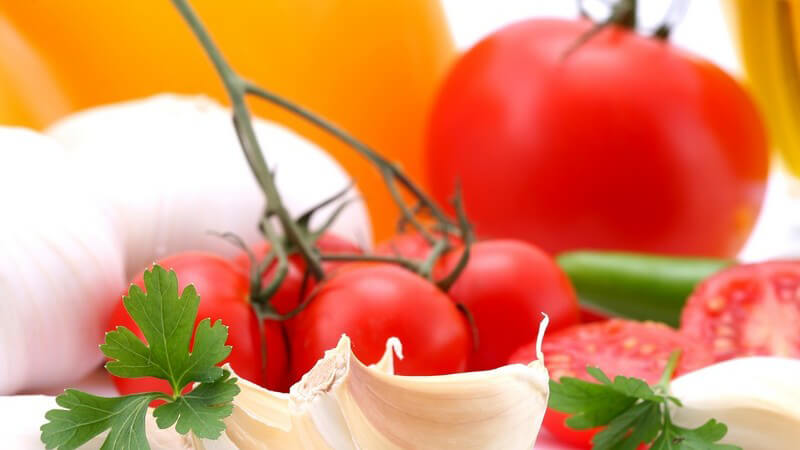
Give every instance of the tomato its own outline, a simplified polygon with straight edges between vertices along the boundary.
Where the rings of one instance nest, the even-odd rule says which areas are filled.
[[[408,231],[393,236],[389,239],[379,243],[375,248],[374,253],[379,255],[392,256],[399,256],[416,260],[424,260],[432,249],[432,245],[417,231]],[[455,246],[462,243],[458,237],[451,235],[448,237],[451,244]],[[434,234],[435,239],[441,235]]]
[[[591,22],[535,19],[513,24],[492,34],[463,55],[446,78],[433,107],[427,137],[427,173],[433,196],[443,204],[453,195],[456,179],[460,182],[467,210],[479,236],[525,239],[552,253],[579,248],[627,250],[672,254],[734,256],[748,235],[761,206],[768,166],[768,149],[765,131],[754,104],[739,84],[722,70],[661,41],[610,26],[568,53],[569,49],[594,26]]]
[[[654,322],[640,322],[618,319],[578,325],[545,336],[541,347],[551,379],[557,380],[564,376],[594,381],[585,371],[586,366],[598,367],[612,379],[618,375],[640,378],[653,385],[659,381],[670,354],[676,349],[683,349],[675,374],[679,375],[708,365],[714,362],[707,350],[668,326]],[[590,440],[601,429],[583,430],[573,430],[564,423],[568,415],[549,409],[542,424],[561,441],[587,448],[591,447]],[[535,343],[519,348],[509,359],[509,363],[528,363],[536,358]]]
[[[681,331],[699,346],[709,349],[716,362],[740,356],[767,355],[800,358],[800,285],[800,261],[774,261],[769,262],[736,266],[719,272],[699,285],[687,301],[681,319]]]
[[[287,314],[296,308],[316,283],[312,276],[308,276],[304,283],[306,265],[301,255],[293,252],[289,257],[288,271],[286,276],[277,291],[271,299],[272,305],[279,314]],[[325,233],[317,240],[316,247],[325,253],[334,253],[357,254],[362,253],[361,249],[356,245],[345,239],[331,233]],[[251,263],[248,253],[243,251],[233,258],[233,263],[249,275]],[[271,251],[271,245],[267,242],[262,242],[254,247],[252,252],[258,262],[262,259]],[[264,284],[269,283],[273,278],[277,263],[273,262],[263,274]],[[323,266],[326,274],[331,273],[341,267],[343,263],[335,262],[324,262]]]
[[[321,285],[307,308],[295,317],[289,336],[291,355],[291,378],[294,382],[310,369],[327,350],[335,347],[342,334],[350,336],[355,354],[365,364],[376,363],[384,353],[387,339],[394,336],[399,338],[403,346],[404,359],[395,362],[396,373],[407,375],[436,375],[463,371],[466,367],[471,342],[469,330],[465,319],[448,297],[428,281],[405,269],[390,264],[373,264],[354,267],[339,271]]]
[[[232,65],[241,75],[326,117],[376,149],[391,160],[400,162],[413,179],[422,178],[423,137],[426,115],[437,85],[456,53],[440,0],[375,1],[371,0],[238,0],[234,2],[215,0],[191,0],[192,5]],[[56,68],[79,109],[166,92],[208,94],[227,102],[222,85],[196,39],[168,0],[143,0],[119,2],[96,0],[40,0],[32,1],[2,1],[2,10]],[[293,115],[259,101],[250,102],[257,114],[283,123],[331,152],[357,182],[368,205],[377,238],[389,236],[399,215],[378,171],[353,150]]]
[[[194,285],[201,299],[196,322],[208,317],[213,321],[220,319],[229,329],[227,344],[234,348],[227,361],[239,376],[272,389],[286,390],[287,355],[285,338],[278,322],[266,321],[264,326],[267,358],[266,370],[262,369],[261,340],[257,319],[248,302],[249,281],[243,272],[224,258],[209,253],[187,252],[168,257],[158,262],[162,267],[176,271],[181,291],[188,284]],[[151,378],[132,379],[112,377],[117,389],[123,394],[157,390],[172,393],[167,382]],[[128,328],[142,339],[142,333],[130,317],[120,300],[113,313],[109,329],[121,325]],[[139,276],[132,282],[144,289],[143,274]]]
[[[457,280],[448,291],[448,295],[456,303],[465,305],[473,316],[478,331],[479,343],[477,350],[471,353],[468,369],[472,371],[492,369],[506,364],[510,354],[518,348],[535,340],[543,313],[547,313],[550,318],[550,330],[558,330],[578,323],[580,314],[576,296],[567,278],[551,257],[532,245],[520,241],[504,240],[478,242],[472,246],[469,261]],[[437,279],[444,277],[456,266],[462,253],[460,248],[444,256],[437,266],[434,274]]]
[[[40,128],[69,110],[69,103],[53,73],[33,47],[8,21],[0,10],[0,124]]]

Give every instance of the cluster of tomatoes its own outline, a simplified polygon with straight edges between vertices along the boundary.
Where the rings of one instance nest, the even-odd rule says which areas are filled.
[[[489,240],[472,244],[467,265],[446,292],[434,283],[451,273],[461,258],[464,249],[459,240],[453,236],[451,249],[438,259],[427,278],[399,265],[385,262],[324,262],[325,277],[317,282],[306,275],[306,264],[299,254],[290,254],[288,274],[269,301],[278,314],[287,314],[304,304],[300,312],[286,320],[265,320],[260,324],[250,302],[250,255],[244,252],[230,260],[208,253],[191,252],[174,255],[158,262],[162,267],[174,269],[181,285],[194,284],[201,298],[198,318],[221,319],[229,328],[229,344],[234,347],[228,361],[238,375],[274,390],[285,390],[311,368],[345,333],[350,337],[356,356],[366,363],[376,363],[383,354],[388,337],[398,337],[403,344],[405,357],[395,362],[396,372],[408,375],[434,375],[496,368],[506,364],[510,355],[520,347],[535,340],[543,312],[549,315],[552,329],[564,328],[579,322],[578,302],[568,279],[550,256],[530,244],[511,240]],[[419,233],[398,234],[375,249],[375,254],[421,261],[432,251],[432,246]],[[149,390],[170,390],[160,379],[114,379],[118,389],[124,394]],[[356,245],[331,234],[324,234],[315,244],[322,254],[362,252]],[[120,301],[112,317],[110,328],[123,325],[142,336]],[[271,247],[266,242],[251,250],[258,261],[269,253]],[[275,263],[263,273],[264,280],[273,279]],[[132,282],[144,288],[143,280],[140,276]]]

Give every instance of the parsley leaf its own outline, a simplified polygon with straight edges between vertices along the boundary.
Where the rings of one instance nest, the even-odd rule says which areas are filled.
[[[225,428],[221,420],[231,414],[233,397],[238,394],[240,389],[236,384],[236,379],[229,378],[230,373],[225,370],[223,376],[212,383],[204,383],[199,385],[192,391],[169,403],[159,406],[153,413],[159,427],[163,429],[171,426],[177,422],[176,430],[183,435],[192,429],[199,438],[217,439]]]
[[[145,417],[149,403],[163,394],[152,393],[132,395],[114,398],[101,397],[70,389],[56,398],[57,405],[67,409],[56,409],[48,411],[45,416],[49,422],[42,427],[42,441],[46,444],[46,448],[75,449],[106,430],[111,429],[102,449],[121,449],[148,448],[145,433]]]
[[[742,450],[736,446],[716,443],[726,435],[728,429],[725,425],[712,419],[696,429],[682,428],[672,423],[669,414],[670,405],[682,406],[677,399],[668,395],[668,381],[677,363],[679,352],[674,352],[670,359],[661,382],[652,387],[640,379],[618,376],[612,381],[599,368],[587,367],[587,373],[597,382],[591,382],[569,377],[560,378],[559,382],[550,380],[550,397],[548,406],[552,409],[570,414],[565,424],[574,429],[589,429],[602,426],[607,427],[592,438],[593,450],[634,450],[642,443],[651,444],[651,450]]]
[[[230,373],[216,366],[230,354],[231,347],[225,345],[229,330],[218,320],[213,324],[207,318],[194,327],[200,300],[192,284],[179,294],[177,276],[156,265],[144,274],[146,293],[133,284],[123,302],[126,309],[139,327],[147,341],[142,341],[130,330],[121,326],[106,334],[106,341],[100,348],[111,361],[106,364],[107,371],[117,376],[127,378],[152,377],[168,381],[173,390],[172,396],[158,392],[150,392],[113,398],[101,397],[69,389],[55,399],[61,408],[46,412],[47,423],[41,427],[41,439],[48,449],[55,448],[64,450],[77,448],[103,432],[110,430],[101,449],[149,449],[145,431],[145,418],[152,401],[157,399],[166,401],[153,412],[157,425],[162,429],[174,426],[181,435],[191,432],[202,438],[217,439],[225,429],[223,419],[232,413],[232,399],[241,391]],[[182,390],[192,382],[199,382],[190,392],[182,394]],[[194,333],[194,345],[190,353],[189,348]]]
[[[225,345],[227,330],[219,320],[212,326],[209,319],[203,320],[197,328],[193,353],[188,352],[200,299],[192,285],[187,286],[179,298],[177,277],[174,272],[169,272],[158,266],[154,266],[153,270],[144,272],[145,294],[137,285],[132,285],[127,296],[123,300],[124,306],[141,330],[147,343],[142,342],[130,330],[121,326],[106,335],[106,344],[101,345],[101,351],[113,361],[106,364],[107,370],[114,375],[127,378],[152,377],[167,380],[177,393],[190,382],[211,382],[222,376],[222,369],[214,365],[230,355],[231,347]]]

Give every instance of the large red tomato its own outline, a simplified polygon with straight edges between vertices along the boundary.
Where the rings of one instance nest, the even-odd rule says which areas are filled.
[[[443,84],[430,118],[427,140],[428,177],[435,197],[444,205],[452,197],[456,180],[460,181],[468,213],[480,236],[526,239],[552,253],[577,248],[622,249],[677,254],[731,256],[740,248],[752,227],[762,201],[768,161],[765,130],[752,101],[734,79],[712,64],[695,58],[662,41],[645,37],[619,27],[610,27],[569,51],[594,25],[588,21],[534,20],[509,25],[488,37],[462,56]]]
[[[658,382],[672,352],[680,348],[682,353],[674,376],[712,364],[713,360],[707,351],[668,326],[658,323],[613,319],[608,321],[574,326],[545,336],[542,347],[545,364],[552,380],[558,380],[562,377],[574,377],[595,382],[585,370],[587,366],[598,367],[611,378],[620,375],[642,379],[651,384]],[[548,409],[543,424],[559,440],[585,448],[591,448],[591,439],[601,429],[573,430],[565,425],[568,415]],[[528,363],[536,358],[535,343],[518,349],[510,358],[509,363]]]
[[[758,264],[742,265],[730,268],[716,274],[699,285],[687,302],[681,318],[681,330],[699,346],[709,349],[717,362],[739,356],[767,355],[800,358],[800,261],[774,261]]]
[[[447,296],[426,280],[407,270],[394,265],[378,264],[353,267],[338,272],[319,286],[308,307],[295,317],[289,332],[291,355],[291,380],[296,381],[322,357],[325,351],[335,347],[342,334],[346,334],[350,337],[355,355],[366,364],[376,363],[384,353],[387,338],[398,337],[403,345],[404,358],[395,364],[397,373],[407,375],[436,375],[463,371],[466,367],[471,342],[466,320]]]
[[[266,367],[262,368],[261,338],[257,320],[249,303],[249,282],[243,272],[224,258],[209,253],[187,252],[168,257],[158,262],[163,268],[175,270],[181,291],[188,284],[194,285],[200,297],[197,322],[205,318],[211,318],[212,322],[220,318],[229,329],[227,344],[234,348],[227,360],[237,375],[272,389],[285,390],[288,360],[285,338],[278,322],[265,321]],[[121,394],[129,394],[146,391],[172,392],[168,382],[151,378],[139,378],[135,379],[111,377]],[[113,313],[109,328],[123,325],[143,339],[142,333],[119,301]],[[133,282],[144,289],[143,275],[139,275]]]
[[[454,302],[465,305],[473,316],[479,337],[478,348],[471,353],[468,368],[472,371],[492,369],[506,364],[510,355],[518,348],[535,340],[543,313],[547,313],[550,318],[550,330],[554,331],[579,323],[579,308],[576,296],[567,278],[551,257],[532,245],[519,241],[505,240],[478,242],[472,246],[469,261],[457,280],[447,293]],[[451,271],[459,261],[463,250],[449,252],[441,261],[436,271],[436,279],[441,278]]]

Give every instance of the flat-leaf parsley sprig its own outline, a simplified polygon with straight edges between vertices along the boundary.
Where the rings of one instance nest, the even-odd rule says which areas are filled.
[[[204,319],[194,328],[200,299],[194,287],[190,284],[179,294],[177,275],[156,265],[144,273],[145,292],[133,284],[123,300],[124,306],[144,335],[145,342],[123,325],[107,333],[101,350],[110,359],[105,368],[115,376],[126,378],[151,377],[166,380],[172,388],[172,395],[159,392],[150,392],[118,397],[102,397],[71,389],[58,396],[55,401],[62,409],[49,410],[45,416],[48,422],[41,427],[41,439],[48,449],[75,449],[106,430],[110,430],[102,449],[149,449],[145,429],[145,419],[150,403],[154,400],[165,401],[153,411],[158,427],[163,429],[174,426],[181,435],[190,432],[201,438],[217,439],[225,429],[223,419],[232,413],[232,399],[241,391],[229,372],[216,366],[230,354],[232,347],[225,345],[229,329],[218,320],[212,324],[210,319]],[[190,383],[199,383],[189,392],[181,393]],[[194,345],[189,349],[194,334]]]
[[[550,380],[550,396],[548,406],[554,410],[571,414],[565,424],[578,431],[602,426],[607,427],[592,438],[593,450],[636,450],[641,443],[650,444],[650,450],[742,450],[738,446],[716,443],[727,434],[727,426],[713,419],[694,429],[680,427],[671,421],[670,408],[683,406],[678,399],[669,395],[669,382],[676,367],[680,354],[679,350],[672,353],[658,384],[652,387],[642,380],[618,375],[613,381],[598,368],[587,367],[588,374],[598,382],[591,382],[565,376],[558,381]]]

